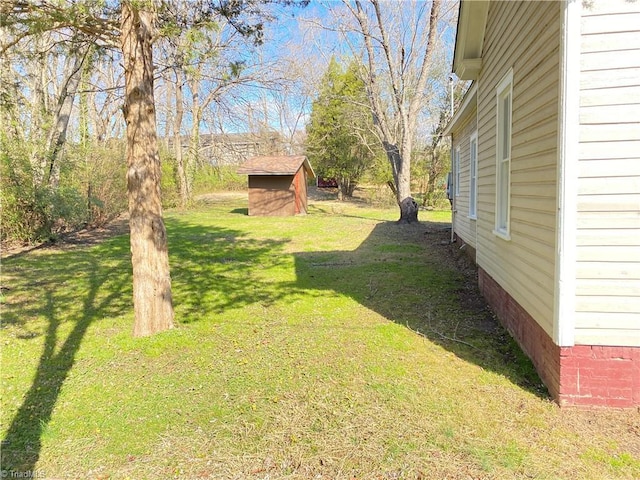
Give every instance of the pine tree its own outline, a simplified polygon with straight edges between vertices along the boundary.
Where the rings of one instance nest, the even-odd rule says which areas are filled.
[[[370,145],[374,144],[371,133],[373,128],[370,112],[366,105],[367,100],[365,87],[358,75],[358,65],[353,61],[344,72],[336,59],[332,58],[322,79],[318,98],[313,102],[310,121],[307,127],[307,152],[310,160],[321,176],[337,179],[339,191],[339,198],[352,195],[359,180],[375,158],[376,152]]]

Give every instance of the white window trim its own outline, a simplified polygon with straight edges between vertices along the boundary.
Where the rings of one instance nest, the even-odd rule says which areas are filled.
[[[461,196],[460,195],[461,168],[460,152],[460,148],[459,146],[454,149],[454,193],[455,197]]]
[[[478,134],[476,129],[470,136],[469,142],[470,162],[469,166],[470,170],[469,177],[469,213],[468,218],[476,220],[477,218],[478,185]],[[470,147],[475,140],[475,159],[472,155],[473,149]],[[472,183],[475,179],[475,185]],[[472,206],[474,207],[474,211],[472,211]]]
[[[511,187],[510,183],[512,142],[513,134],[512,130],[513,120],[513,70],[511,67],[498,84],[496,88],[496,164],[495,186],[496,188],[495,205],[495,220],[493,234],[505,240],[510,240],[510,221]],[[509,89],[509,96],[510,102],[509,107],[510,115],[509,138],[509,153],[508,158],[509,170],[507,182],[506,214],[505,227],[501,228],[499,225],[500,218],[499,207],[501,177],[500,179],[501,163],[506,160],[500,159],[500,147],[499,145],[501,137],[500,130],[500,105],[502,93]]]

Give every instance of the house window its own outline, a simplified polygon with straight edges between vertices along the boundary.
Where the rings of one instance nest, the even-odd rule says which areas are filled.
[[[477,132],[474,132],[470,138],[470,186],[469,209],[469,218],[477,218],[477,167],[478,145]]]
[[[461,148],[457,147],[454,152],[454,176],[455,174],[454,190],[455,196],[460,196],[460,181],[461,177],[460,160],[460,149]]]
[[[510,181],[512,118],[513,73],[511,69],[499,84],[496,91],[497,105],[496,166],[496,203],[495,234],[509,239]]]

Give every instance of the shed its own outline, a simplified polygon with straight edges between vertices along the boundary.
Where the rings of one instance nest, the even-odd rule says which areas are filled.
[[[238,173],[248,175],[248,185],[249,203],[248,214],[256,216],[288,216],[307,213],[307,181],[309,177],[314,178],[315,174],[306,156],[258,156],[250,158],[238,169]]]

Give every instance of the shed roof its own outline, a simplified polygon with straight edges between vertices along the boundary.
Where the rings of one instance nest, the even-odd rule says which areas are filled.
[[[249,158],[244,164],[239,167],[236,173],[251,175],[295,175],[300,168],[304,167],[308,174],[313,178],[315,174],[306,156],[299,155],[297,156],[257,156]]]

